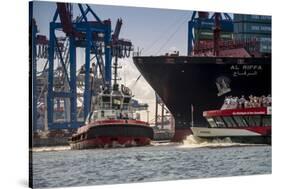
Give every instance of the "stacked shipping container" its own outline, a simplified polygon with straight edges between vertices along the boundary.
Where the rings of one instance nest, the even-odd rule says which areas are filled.
[[[209,19],[203,19],[198,23],[200,23],[198,28],[194,30],[195,37],[195,41],[209,41],[213,40],[213,31],[215,26],[214,19]],[[227,20],[222,20],[221,23],[221,32],[220,36],[222,40],[231,40],[233,37],[233,25],[231,21]]]
[[[248,15],[237,14],[234,14],[234,19],[233,17],[234,25],[234,38],[237,39],[247,40],[250,39],[256,39],[261,42],[260,43],[260,52],[263,53],[271,53],[271,24],[271,16]]]

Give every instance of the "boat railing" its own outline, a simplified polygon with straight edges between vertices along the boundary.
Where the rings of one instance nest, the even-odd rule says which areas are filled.
[[[140,114],[132,111],[126,110],[121,110],[107,109],[109,110],[101,109],[96,109],[91,116],[91,120],[96,120],[113,119],[127,119],[140,120]]]

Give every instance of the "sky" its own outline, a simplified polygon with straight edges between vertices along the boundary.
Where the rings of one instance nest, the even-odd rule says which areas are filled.
[[[132,40],[135,50],[138,48],[142,51],[142,55],[158,55],[177,50],[178,50],[182,56],[187,54],[187,26],[193,11],[146,8],[101,5],[90,5],[93,10],[100,18],[102,20],[110,19],[112,23],[112,30],[114,29],[117,19],[122,17],[123,23],[121,30],[120,37],[121,38]],[[150,120],[154,118],[155,108],[155,92],[142,76],[134,86],[135,81],[140,74],[140,73],[134,65],[131,57],[129,58],[119,60],[119,61],[123,69],[119,70],[119,75],[122,79],[120,82],[131,88],[136,99],[143,103],[149,103],[149,118]],[[56,8],[56,4],[53,2],[34,1],[33,16],[35,18],[40,34],[48,36],[49,32],[49,23],[53,18]],[[83,51],[79,51],[77,54],[78,65],[85,61]],[[73,11],[74,17],[81,14],[77,5],[73,5]],[[147,119],[147,112],[141,113],[142,119]],[[46,60],[39,60],[39,64],[43,65]]]
[[[121,31],[121,37],[131,40],[135,47],[144,48],[143,53],[150,55],[155,55],[155,53],[162,54],[166,53],[170,47],[175,47],[179,50],[181,54],[186,54],[187,46],[183,41],[187,41],[187,23],[191,16],[192,11],[182,10],[176,10],[160,9],[148,8],[128,7],[103,5],[90,5],[94,12],[99,16],[101,20],[111,19],[112,23],[112,29],[114,29],[117,18],[123,18],[123,25]],[[34,16],[37,22],[40,32],[45,35],[48,35],[48,30],[49,26],[48,24],[52,19],[56,9],[56,4],[53,2],[34,2]],[[173,38],[167,43],[166,42],[167,38],[178,29]],[[74,15],[79,15],[78,7],[74,5]],[[158,50],[164,45],[161,52]]]

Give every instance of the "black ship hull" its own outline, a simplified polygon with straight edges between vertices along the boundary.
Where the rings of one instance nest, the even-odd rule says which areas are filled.
[[[83,149],[102,148],[125,147],[138,146],[142,146],[149,145],[153,137],[153,130],[151,127],[147,126],[132,124],[115,124],[109,123],[111,124],[103,124],[96,126],[91,127],[85,132],[80,133],[75,135],[71,137],[69,142],[72,149]]]
[[[134,57],[134,62],[138,69],[146,80],[161,98],[173,115],[175,119],[175,128],[179,130],[190,127],[192,120],[192,113],[195,126],[207,126],[208,124],[203,116],[203,111],[215,109],[220,109],[224,102],[225,96],[238,96],[245,95],[245,97],[251,95],[258,96],[271,94],[271,58],[237,58],[227,57],[223,58],[213,57],[196,57],[178,56],[174,57],[170,56],[160,56],[158,57]]]

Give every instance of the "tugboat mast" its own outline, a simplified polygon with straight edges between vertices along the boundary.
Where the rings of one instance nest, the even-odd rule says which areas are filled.
[[[113,81],[114,81],[113,86],[113,90],[116,91],[118,90],[118,85],[117,80],[121,80],[117,78],[118,74],[117,76],[118,72],[117,74],[118,64],[118,57],[116,54],[115,58],[115,62],[113,64],[114,73],[113,71],[114,76]]]

